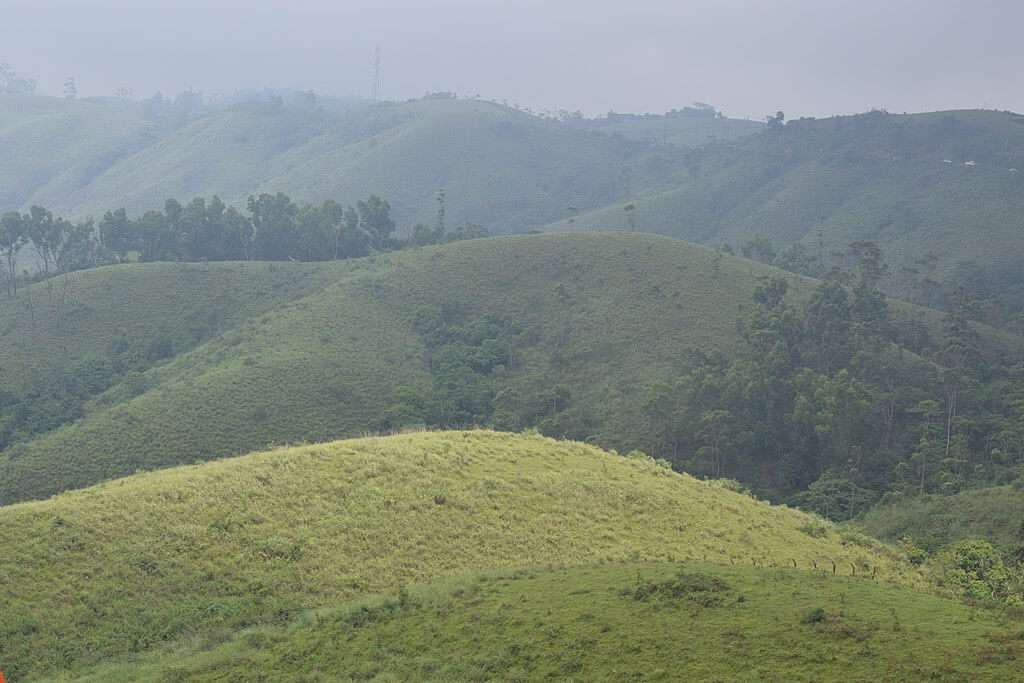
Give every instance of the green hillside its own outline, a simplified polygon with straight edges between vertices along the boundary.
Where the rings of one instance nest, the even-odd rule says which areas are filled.
[[[877,537],[893,540],[908,537],[917,545],[930,552],[966,538],[985,538],[1007,552],[1024,553],[1024,486],[1018,485],[967,490],[951,496],[931,495],[905,498],[877,506],[867,513],[861,522],[865,528]]]
[[[0,508],[0,601],[0,658],[13,680],[29,680],[44,673],[90,665],[184,639],[212,638],[242,627],[286,621],[296,610],[330,606],[358,595],[397,589],[402,584],[477,570],[550,564],[580,564],[608,560],[696,560],[724,563],[821,567],[911,585],[922,585],[920,576],[888,549],[860,538],[856,543],[807,514],[767,504],[673,471],[646,458],[623,458],[583,444],[489,432],[408,434],[289,449],[131,477],[43,501]]]
[[[327,265],[263,264],[130,265],[89,271],[76,280],[76,316],[45,319],[31,334],[19,303],[0,310],[12,316],[0,368],[13,377],[23,368],[53,365],[51,349],[74,349],[68,354],[107,353],[111,338],[123,328],[131,346],[149,345],[133,336],[204,323],[228,308],[221,325],[205,329],[221,333],[145,372],[122,378],[109,390],[81,405],[82,419],[28,443],[9,448],[0,459],[0,503],[44,496],[134,472],[245,452],[274,443],[324,440],[417,423],[458,423],[459,404],[432,418],[421,401],[445,394],[464,404],[484,390],[483,400],[500,393],[498,425],[512,430],[547,421],[547,433],[572,435],[623,448],[639,442],[645,393],[690,349],[729,351],[736,343],[736,318],[748,303],[759,276],[776,271],[743,259],[721,257],[704,248],[653,236],[602,235],[556,236],[539,235],[478,240]],[[458,335],[456,349],[489,360],[450,370],[433,324]],[[204,303],[202,291],[214,294],[234,283],[252,293],[279,292],[262,302],[239,305],[230,293]],[[489,319],[492,329],[478,339],[474,327]],[[45,282],[31,290],[36,299],[45,295]]]
[[[1024,247],[1021,242],[1024,207],[1024,116],[995,111],[958,111],[908,115],[874,113],[817,120],[798,120],[757,135],[692,151],[669,191],[638,191],[634,197],[555,225],[555,229],[584,230],[630,229],[624,205],[632,202],[634,228],[711,244],[739,244],[755,236],[767,237],[779,248],[800,241],[829,263],[831,250],[843,250],[853,240],[876,240],[897,269],[909,267],[930,252],[936,256],[936,275],[948,274],[962,260],[972,260],[984,267],[1019,266]]]
[[[274,444],[327,440],[414,425],[461,426],[483,423],[512,431],[535,426],[552,435],[578,438],[625,450],[651,442],[645,411],[657,388],[674,377],[689,351],[733,353],[738,345],[737,320],[748,313],[760,278],[781,271],[682,242],[652,235],[534,235],[468,241],[362,259],[320,264],[268,263],[132,264],[98,269],[41,283],[0,304],[0,372],[8,379],[1,403],[6,448],[0,456],[0,504],[41,497],[135,472],[244,453]],[[937,315],[901,306],[898,314],[936,328]],[[795,298],[806,297],[814,282],[789,275]],[[1002,345],[1020,351],[1019,338],[988,335]]]
[[[450,224],[479,223],[496,232],[524,231],[566,216],[567,207],[594,208],[626,196],[623,168],[631,167],[630,184],[646,186],[664,176],[678,152],[667,148],[654,152],[646,141],[596,133],[585,127],[542,118],[484,101],[431,99],[401,103],[363,103],[250,101],[204,108],[168,103],[155,110],[152,102],[95,101],[34,97],[13,97],[0,99],[0,146],[6,153],[0,180],[0,211],[22,209],[36,203],[62,215],[98,217],[123,205],[133,214],[160,207],[167,198],[217,194],[229,204],[243,203],[248,194],[284,192],[301,201],[355,198],[376,194],[389,198],[400,226],[435,222],[437,190],[446,189]]]
[[[1019,633],[1021,622],[952,602],[865,580],[799,571],[689,563],[635,563],[495,573],[411,587],[397,595],[362,600],[340,608],[307,614],[291,625],[254,628],[217,644],[194,641],[125,663],[111,663],[79,676],[71,674],[53,680],[112,683],[142,680],[237,681],[320,680],[345,681],[668,681],[786,681],[816,683],[836,681],[1017,681],[1024,642]]]

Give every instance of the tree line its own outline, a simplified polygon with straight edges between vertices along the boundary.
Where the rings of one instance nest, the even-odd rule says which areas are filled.
[[[649,440],[643,447],[685,469],[715,477],[731,477],[750,483],[759,492],[841,520],[855,517],[885,496],[954,493],[966,488],[1011,482],[1024,472],[1024,366],[987,349],[970,318],[971,305],[965,296],[949,308],[935,334],[923,325],[911,337],[894,318],[879,285],[886,270],[880,249],[872,243],[862,242],[851,246],[854,276],[835,270],[827,275],[806,300],[794,301],[785,278],[769,278],[755,291],[752,314],[738,322],[742,341],[738,355],[693,353],[681,363],[678,372],[653,392],[646,404]]]
[[[347,206],[331,200],[318,204],[298,204],[282,192],[249,197],[244,211],[227,205],[218,197],[206,198],[199,197],[186,204],[168,198],[162,210],[152,210],[132,219],[123,208],[105,213],[98,222],[90,219],[73,223],[35,205],[27,213],[9,212],[0,217],[0,254],[3,260],[3,273],[9,295],[16,295],[19,281],[123,262],[259,260],[272,261],[327,261],[365,256],[371,253],[486,236],[486,229],[471,223],[450,232],[445,224],[445,194],[438,194],[438,220],[434,226],[415,225],[407,238],[398,238],[390,204],[376,195]],[[19,271],[19,255],[26,251],[37,258],[35,272]]]

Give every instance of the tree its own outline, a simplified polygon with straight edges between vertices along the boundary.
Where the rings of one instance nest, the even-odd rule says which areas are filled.
[[[636,232],[636,219],[635,214],[636,206],[634,203],[630,203],[625,205],[623,209],[626,214],[627,218],[627,222],[630,228],[630,232]]]
[[[37,254],[42,264],[42,271],[44,275],[49,275],[51,268],[57,266],[57,257],[64,239],[66,223],[61,219],[55,219],[49,211],[41,207],[32,206],[28,215],[27,226],[27,235]]]
[[[712,466],[712,477],[721,479],[724,475],[724,454],[730,443],[730,429],[733,417],[729,410],[717,409],[705,412],[701,415],[700,428],[698,435],[704,445],[701,451],[709,456]]]
[[[248,209],[254,232],[254,248],[256,257],[265,260],[297,260],[303,256],[296,221],[299,209],[286,194],[280,193],[273,195],[264,193],[256,197],[248,197]]]
[[[106,212],[100,222],[99,227],[100,243],[116,257],[118,262],[126,261],[129,253],[139,248],[135,227],[129,220],[125,209],[122,208],[112,212]]]
[[[0,220],[0,251],[3,255],[5,268],[7,291],[9,296],[16,296],[17,290],[16,256],[27,240],[27,227],[26,222],[18,212],[7,212]]]
[[[396,226],[390,214],[390,203],[373,194],[369,199],[357,202],[357,209],[360,220],[360,227],[370,236],[372,246],[377,249],[382,249],[388,245],[388,241]]]

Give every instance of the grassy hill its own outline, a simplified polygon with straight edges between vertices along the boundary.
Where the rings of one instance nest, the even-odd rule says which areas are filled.
[[[134,213],[160,206],[166,198],[216,194],[232,204],[252,193],[284,191],[299,200],[354,200],[375,193],[390,200],[400,227],[435,221],[437,190],[447,190],[449,224],[481,223],[494,232],[523,232],[548,225],[554,230],[641,230],[709,244],[737,244],[760,234],[781,247],[800,242],[827,261],[854,240],[877,240],[896,267],[898,291],[907,296],[922,276],[948,277],[961,261],[970,260],[1001,276],[1021,266],[1021,218],[1024,208],[1024,116],[994,111],[955,111],[895,116],[880,112],[818,120],[802,119],[772,130],[759,123],[683,113],[556,121],[479,100],[424,99],[401,104],[259,99],[179,112],[170,104],[162,115],[143,103],[11,96],[0,101],[0,147],[9,151],[0,179],[0,211],[37,204],[75,216],[95,215],[123,205]],[[935,255],[934,273],[914,263],[930,252]]]
[[[1015,681],[1024,647],[1019,631],[1021,622],[961,604],[860,579],[797,571],[685,562],[612,564],[573,568],[495,572],[406,588],[401,594],[356,601],[341,608],[308,613],[290,625],[254,628],[216,644],[195,640],[126,662],[109,663],[79,676],[71,674],[53,680],[113,683],[142,680],[237,681],[316,680],[349,681],[625,681],[787,681],[802,682],[894,680]]]
[[[585,209],[606,205],[626,195],[629,187],[649,186],[675,164],[679,149],[662,145],[655,151],[647,133],[650,121],[628,127],[636,134],[612,126],[604,135],[602,121],[558,122],[479,100],[427,99],[403,103],[381,103],[258,99],[195,109],[168,102],[159,110],[151,103],[7,96],[0,101],[0,148],[5,149],[5,164],[0,173],[0,212],[40,204],[59,214],[101,216],[105,211],[124,206],[133,214],[162,206],[165,199],[217,194],[230,203],[243,203],[249,193],[282,191],[303,202],[333,199],[352,202],[374,193],[389,199],[401,227],[420,221],[433,225],[438,189],[446,189],[450,224],[479,223],[496,232],[520,232],[563,218],[569,206]],[[671,121],[672,142],[692,144],[740,133],[748,122],[687,117]]]
[[[728,563],[830,568],[834,560],[840,574],[869,574],[905,585],[922,585],[919,575],[887,548],[862,539],[850,540],[805,513],[776,507],[675,472],[649,460],[616,456],[583,444],[489,432],[414,433],[296,448],[130,477],[44,501],[0,508],[0,600],[0,659],[14,680],[29,680],[42,673],[94,664],[182,639],[211,637],[255,624],[282,623],[297,610],[334,605],[358,595],[395,589],[402,584],[477,570],[551,564],[580,564],[606,560],[693,560]]]
[[[800,242],[829,262],[831,250],[843,250],[852,240],[878,241],[896,268],[910,267],[929,252],[936,256],[936,276],[947,274],[962,260],[973,260],[988,268],[1019,265],[1023,250],[1021,241],[1024,210],[1024,116],[995,111],[957,111],[907,115],[876,113],[816,120],[794,120],[781,128],[691,151],[669,190],[638,191],[635,196],[551,227],[565,230],[630,229],[624,204],[636,205],[631,217],[637,229],[712,244],[737,244],[758,235],[769,238],[778,247]]]
[[[867,513],[862,521],[866,529],[875,536],[892,540],[909,537],[918,545],[930,551],[966,538],[984,538],[1006,551],[1024,547],[1024,486],[1000,486],[988,488],[967,490],[951,496],[936,495],[912,497],[878,506]]]
[[[35,329],[26,325],[23,303],[0,306],[0,329],[8,329],[0,359],[4,374],[28,378],[25,368],[52,366],[54,349],[66,349],[68,367],[80,367],[90,355],[105,357],[113,339],[123,330],[129,348],[149,349],[161,329],[172,330],[174,355],[154,367],[117,378],[112,388],[83,402],[78,420],[30,442],[9,448],[0,459],[0,502],[35,498],[132,472],[241,453],[275,443],[336,438],[425,421],[419,413],[389,415],[388,409],[437,391],[432,373],[439,368],[420,322],[425,313],[455,326],[471,326],[489,317],[502,331],[504,361],[486,374],[511,412],[556,421],[550,431],[592,438],[614,446],[634,443],[646,390],[663,377],[687,349],[730,350],[736,343],[735,319],[748,303],[758,277],[773,270],[746,260],[718,256],[704,248],[653,236],[539,235],[473,241],[322,266],[295,264],[128,265],[87,272],[74,281],[67,316],[38,316]],[[268,294],[245,306],[237,302],[243,291]],[[187,330],[211,320],[199,343]],[[46,295],[44,282],[30,291],[36,301]],[[510,417],[505,426],[519,429],[522,423]]]
[[[534,235],[471,241],[344,262],[321,264],[132,264],[100,269],[35,285],[16,300],[0,303],[0,370],[7,379],[7,404],[36,407],[39,427],[0,454],[0,504],[42,497],[134,472],[238,454],[275,444],[326,440],[420,424],[471,425],[482,404],[492,404],[494,425],[513,430],[541,424],[547,433],[588,440],[624,450],[644,441],[644,409],[654,387],[675,371],[688,350],[732,352],[737,342],[736,321],[748,308],[759,277],[781,271],[675,240],[649,235]],[[37,391],[43,379],[60,389],[70,376],[82,378],[75,400],[58,403]],[[795,296],[802,296],[814,282],[791,276]]]

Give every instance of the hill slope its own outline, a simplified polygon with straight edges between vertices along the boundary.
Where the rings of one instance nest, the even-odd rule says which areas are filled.
[[[816,120],[800,120],[760,134],[690,152],[684,164],[688,171],[675,177],[672,190],[641,191],[633,198],[552,226],[560,230],[629,229],[625,203],[636,205],[631,217],[637,229],[712,244],[737,244],[759,234],[780,248],[800,241],[829,262],[829,253],[859,239],[877,241],[897,269],[910,266],[930,252],[936,256],[936,275],[947,275],[961,260],[972,260],[987,268],[1018,265],[1024,250],[1021,226],[1024,213],[1024,116],[992,111],[961,111],[897,116],[881,113]]]
[[[37,284],[13,303],[0,304],[0,373],[11,379],[0,406],[20,430],[3,432],[12,444],[0,456],[0,504],[42,497],[134,472],[237,454],[279,443],[323,440],[418,425],[453,426],[488,424],[513,431],[537,425],[548,434],[583,439],[626,450],[645,441],[645,409],[659,383],[676,373],[689,350],[731,354],[737,343],[736,321],[747,312],[759,278],[782,271],[675,240],[649,235],[534,235],[476,240],[334,264],[239,264],[235,263],[126,265],[86,272],[71,279],[66,292],[62,279]],[[815,281],[789,275],[794,297],[806,296]],[[897,314],[937,323],[937,315],[899,305]],[[1019,352],[1019,338],[992,336]],[[38,393],[44,379],[53,391]]]
[[[339,681],[376,680],[429,681],[626,681],[866,681],[871,680],[1014,681],[1024,644],[1018,632],[1022,622],[946,600],[864,580],[793,570],[719,566],[696,562],[678,564],[638,563],[484,574],[477,577],[413,587],[393,597],[362,600],[340,609],[318,611],[290,625],[255,628],[211,648],[205,643],[187,643],[129,663],[111,663],[83,676],[66,676],[58,680],[114,683],[141,680],[266,681],[321,677]]]
[[[335,438],[418,423],[447,424],[473,420],[479,405],[431,406],[448,391],[490,402],[505,415],[497,423],[513,430],[548,419],[551,433],[593,438],[614,446],[634,443],[647,390],[665,375],[687,349],[730,351],[736,343],[735,319],[748,303],[759,276],[776,271],[742,259],[721,257],[703,248],[655,236],[541,235],[478,240],[324,266],[318,280],[307,274],[320,267],[282,264],[255,269],[237,264],[134,266],[109,268],[85,274],[76,299],[82,310],[109,310],[127,321],[108,325],[40,323],[35,337],[26,334],[23,322],[8,334],[9,356],[0,355],[5,372],[16,376],[19,367],[52,362],[49,355],[26,355],[51,348],[104,349],[112,329],[133,325],[137,308],[153,308],[143,316],[165,317],[169,324],[205,315],[207,304],[178,308],[219,272],[229,282],[246,272],[257,292],[272,290],[278,282],[308,276],[309,293],[245,315],[241,306],[220,335],[87,401],[81,408],[83,418],[26,444],[9,448],[0,459],[0,503],[43,496],[132,472],[245,452],[276,442]],[[178,276],[185,290],[162,299]],[[209,273],[186,285],[191,273]]]
[[[618,457],[582,444],[488,432],[414,433],[284,450],[131,477],[48,500],[0,508],[0,600],[0,659],[15,680],[138,652],[184,637],[285,619],[293,610],[329,605],[358,594],[393,589],[402,583],[485,568],[629,559],[697,559],[724,562],[836,566],[908,584],[921,581],[908,566],[880,545],[848,544],[831,527],[813,535],[801,529],[818,523],[802,512],[775,507],[671,471],[649,460]]]
[[[96,217],[124,205],[132,214],[160,207],[165,199],[217,194],[229,203],[243,202],[249,193],[282,191],[301,201],[333,199],[352,202],[373,193],[388,199],[402,228],[418,221],[434,224],[438,189],[447,189],[449,223],[479,222],[495,232],[526,231],[566,216],[569,205],[588,210],[626,196],[629,187],[645,187],[663,177],[678,157],[679,148],[663,145],[655,151],[649,133],[662,117],[644,118],[625,127],[600,121],[557,122],[484,101],[432,99],[402,103],[342,103],[331,101],[252,101],[194,110],[167,103],[155,110],[153,103],[77,100],[37,97],[0,98],[0,147],[6,161],[0,175],[0,212],[40,204],[59,214]],[[677,117],[667,121],[673,143],[697,144],[716,137],[727,138],[757,128],[758,124],[714,118]]]
[[[867,513],[862,521],[866,529],[877,537],[892,540],[909,537],[918,545],[930,552],[966,538],[984,538],[1008,553],[1024,551],[1024,486],[1008,486],[972,489],[948,496],[935,495],[911,497],[878,506]]]

